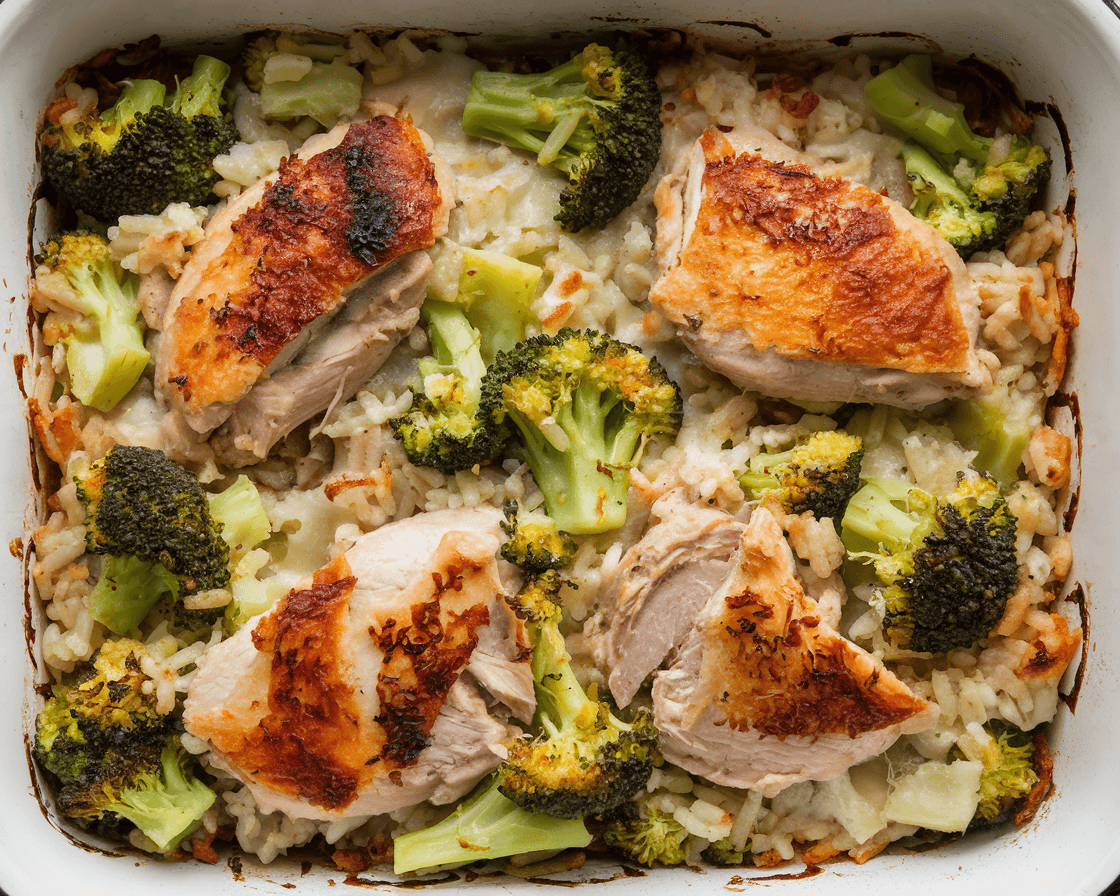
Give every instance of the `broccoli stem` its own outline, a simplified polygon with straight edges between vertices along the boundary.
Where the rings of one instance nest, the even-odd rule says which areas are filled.
[[[441,367],[453,368],[462,380],[466,402],[472,407],[477,407],[481,391],[481,381],[487,369],[479,350],[480,334],[471,324],[461,308],[444,302],[429,300],[422,306],[421,317],[426,328],[434,357]]]
[[[918,179],[926,185],[927,189],[915,188],[915,199],[909,210],[924,219],[928,217],[932,205],[939,200],[955,208],[963,219],[974,213],[971,198],[960,188],[956,180],[944,170],[930,154],[917,144],[909,143],[904,145],[899,154],[904,164],[907,175],[912,179]]]
[[[148,112],[154,107],[164,105],[167,91],[161,82],[154,80],[137,80],[126,86],[113,106],[102,114],[102,120],[119,122],[123,127],[129,125],[137,116]]]
[[[161,849],[165,850],[179,842],[197,823],[216,798],[215,793],[203,783],[187,773],[183,767],[184,756],[182,750],[171,740],[161,754],[159,775],[144,775],[132,786],[121,791],[119,802],[113,806],[114,811],[134,824]]]
[[[120,556],[110,555],[105,558],[101,576],[87,601],[87,608],[92,618],[117,635],[124,635],[135,630],[160,599],[166,595],[177,597],[180,589],[178,579],[161,564],[130,555]]]
[[[223,540],[230,546],[231,555],[235,561],[266,539],[271,533],[271,527],[257,488],[248,477],[242,474],[234,483],[220,493],[207,496],[212,518],[220,527]]]
[[[201,115],[221,117],[220,105],[223,88],[231,72],[230,66],[218,59],[201,54],[195,61],[191,75],[179,83],[170,107],[172,111],[177,113],[188,119]]]
[[[563,819],[522,809],[498,791],[499,778],[494,774],[482,784],[444,820],[429,828],[401,835],[394,842],[394,870],[397,874],[464,864],[542,850],[557,850],[586,847],[593,839],[581,819]]]
[[[920,524],[918,517],[897,507],[894,502],[905,500],[904,488],[887,489],[885,482],[876,480],[867,482],[850,500],[842,522],[846,542],[849,533],[853,533],[875,544],[880,544],[888,548],[892,553],[902,551],[908,546],[914,532]]]
[[[484,362],[491,364],[499,352],[510,350],[524,338],[528,325],[539,323],[530,306],[543,273],[543,268],[493,251],[464,248],[462,252],[463,264],[459,280],[456,304],[466,306],[467,318],[479,332],[481,353]]]
[[[944,99],[934,88],[932,78],[932,58],[924,55],[912,55],[905,58],[894,67],[872,79],[864,90],[877,114],[926,147],[947,157],[961,155],[983,164],[988,157],[993,141],[975,134],[965,121],[963,105]]]

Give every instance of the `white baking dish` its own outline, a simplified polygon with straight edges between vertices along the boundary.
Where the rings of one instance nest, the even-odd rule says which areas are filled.
[[[1063,709],[1053,728],[1056,792],[1027,830],[996,836],[979,836],[920,855],[879,857],[865,866],[835,863],[810,880],[773,882],[770,886],[822,893],[1100,893],[1120,872],[1120,764],[1114,759],[1120,736],[1120,702],[1112,670],[1120,668],[1120,608],[1111,598],[1115,496],[1120,493],[1120,414],[1114,400],[1120,392],[1120,324],[1112,297],[1120,292],[1120,238],[1115,222],[1120,200],[1114,148],[1120,144],[1120,21],[1102,0],[899,2],[857,0],[812,4],[757,0],[748,8],[721,0],[611,0],[575,0],[559,5],[512,0],[453,3],[446,0],[416,0],[407,7],[387,2],[224,0],[4,0],[0,13],[0,127],[5,143],[0,178],[0,280],[10,301],[4,350],[10,366],[26,349],[27,221],[37,180],[34,141],[37,122],[61,70],[103,47],[159,33],[172,42],[197,42],[269,23],[343,30],[356,25],[445,29],[473,34],[545,34],[620,26],[691,27],[716,39],[768,49],[822,51],[924,48],[962,57],[973,53],[1010,73],[1024,95],[1060,108],[1073,152],[1079,237],[1075,305],[1082,319],[1066,390],[1078,394],[1084,427],[1082,489],[1074,535],[1077,560],[1072,579],[1085,587],[1093,617],[1076,717]],[[26,648],[22,571],[18,557],[0,565],[7,607],[0,620],[0,816],[0,888],[10,896],[37,894],[179,894],[299,891],[321,893],[345,881],[346,874],[280,861],[266,868],[165,864],[130,855],[109,856],[77,844],[53,826],[41,809],[29,775],[24,729],[34,697],[34,650]],[[6,499],[0,511],[6,536],[15,539],[37,520],[21,396],[11,373],[0,377],[0,397],[8,422],[1,433],[0,474]],[[618,876],[618,865],[604,864],[568,876],[575,881],[618,877],[604,884],[607,893],[744,891],[743,878],[766,877],[766,872],[659,870],[643,877]],[[536,885],[507,880],[477,880],[454,888],[479,893]],[[387,875],[373,871],[354,881],[388,891]],[[1057,148],[1059,130],[1044,122]],[[845,41],[827,42],[836,35],[856,35]]]

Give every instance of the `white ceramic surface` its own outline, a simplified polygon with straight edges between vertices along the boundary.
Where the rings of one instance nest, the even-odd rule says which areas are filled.
[[[734,877],[764,877],[754,872],[669,870],[589,885],[604,896],[736,892],[767,885],[770,891],[821,894],[1098,894],[1120,873],[1120,693],[1120,613],[1111,576],[1116,552],[1114,503],[1120,494],[1119,323],[1113,298],[1120,284],[1120,182],[1115,161],[1120,139],[1120,21],[1102,0],[996,0],[849,0],[795,4],[785,0],[755,0],[750,6],[721,0],[570,0],[560,5],[522,0],[415,0],[411,3],[284,0],[4,0],[0,5],[0,285],[9,303],[0,398],[7,422],[0,431],[0,536],[18,538],[34,517],[27,434],[11,359],[27,349],[28,219],[36,177],[35,126],[61,70],[101,48],[158,33],[173,41],[197,41],[271,23],[339,30],[358,25],[449,29],[469,33],[538,34],[612,27],[614,22],[686,27],[748,46],[772,47],[776,41],[836,51],[825,39],[854,32],[850,50],[927,48],[958,56],[974,54],[1008,71],[1026,97],[1052,103],[1061,110],[1073,148],[1079,238],[1075,304],[1082,320],[1066,390],[1078,393],[1084,424],[1083,488],[1074,535],[1077,560],[1072,577],[1089,591],[1092,620],[1087,666],[1075,717],[1062,710],[1054,729],[1056,792],[1027,830],[997,837],[985,835],[915,856],[879,857],[867,865],[837,864],[808,880],[741,883]],[[189,896],[259,892],[343,893],[345,874],[281,863],[235,875],[226,865],[166,864],[128,855],[110,857],[76,846],[47,821],[31,786],[24,735],[34,680],[32,657],[25,644],[23,576],[18,559],[0,560],[0,683],[0,888],[10,896]],[[441,886],[485,896],[543,886],[505,879]],[[610,879],[619,869],[610,864],[585,869],[571,879]],[[375,871],[362,876],[377,891],[396,890]],[[919,41],[876,35],[886,32],[920,35]]]

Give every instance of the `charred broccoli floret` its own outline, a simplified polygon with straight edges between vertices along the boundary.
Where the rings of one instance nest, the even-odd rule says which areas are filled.
[[[408,413],[389,422],[413,464],[433,467],[448,475],[490,462],[499,454],[509,437],[508,426],[496,424],[480,412],[482,382],[487,366],[499,352],[509,350],[524,337],[527,324],[534,319],[530,305],[543,269],[493,252],[466,249],[455,301],[427,300],[420,311],[434,355],[417,363],[423,386]]]
[[[687,830],[669,814],[659,809],[643,807],[643,814],[636,817],[614,820],[607,824],[602,833],[605,845],[622,853],[635,862],[650,867],[657,863],[668,866],[679,865],[686,861],[686,851],[689,835]]]
[[[159,214],[169,203],[184,202],[198,206],[218,201],[211,191],[220,178],[212,166],[213,158],[228,151],[239,138],[236,128],[223,112],[222,91],[231,69],[225,63],[208,56],[198,56],[191,75],[181,81],[172,99],[165,103],[166,88],[156,80],[137,80],[126,86],[115,105],[99,114],[96,107],[74,122],[48,124],[41,135],[43,172],[49,183],[77,209],[101,221],[113,223],[122,215]]]
[[[639,461],[646,442],[659,435],[674,436],[681,424],[682,404],[679,390],[656,360],[645,357],[639,349],[592,330],[578,331],[565,328],[554,336],[536,336],[499,355],[484,377],[481,406],[494,425],[512,423],[524,448],[524,454],[543,493],[547,510],[561,531],[577,534],[599,533],[618,528],[626,521],[629,469]]]
[[[43,331],[48,344],[63,343],[66,347],[66,362],[72,392],[84,405],[103,411],[111,410],[125,397],[142,375],[150,356],[144,345],[145,328],[138,316],[138,278],[124,271],[112,260],[107,242],[95,233],[67,233],[47,242],[36,257],[37,294],[51,307],[52,315]]]
[[[838,524],[849,501],[859,487],[863,451],[861,438],[839,431],[813,433],[807,441],[789,450],[773,454],[760,454],[751,459],[747,471],[738,479],[748,497],[756,500],[772,495],[788,512],[801,513],[807,510],[819,519],[830,518]]]
[[[575,818],[605,813],[635,796],[649,781],[658,735],[647,712],[640,712],[631,724],[615,717],[607,705],[586,693],[574,675],[560,630],[561,610],[557,600],[563,580],[554,569],[528,581],[515,597],[508,599],[512,608],[526,623],[534,644],[531,664],[538,703],[534,723],[537,733],[515,742],[499,771],[501,793],[525,809],[562,818]]]
[[[109,817],[121,817],[131,822],[163,850],[174,846],[194,825],[215,799],[214,793],[187,770],[189,760],[179,745],[170,718],[158,711],[153,687],[146,694],[144,685],[151,682],[140,666],[146,648],[138,642],[125,639],[104,643],[90,664],[80,670],[73,685],[58,687],[37,717],[34,752],[42,768],[57,782],[55,792],[61,813],[83,824],[97,824]]]
[[[988,635],[1002,617],[1008,599],[1019,583],[1015,546],[1016,520],[992,479],[962,480],[955,491],[944,499],[890,480],[870,479],[852,498],[843,519],[843,534],[851,556],[872,561],[885,603],[884,630],[898,648],[940,654],[957,647],[969,647]],[[858,538],[876,545],[887,553],[850,552]]]
[[[648,63],[637,51],[622,46],[613,50],[593,42],[570,60],[547,72],[533,75],[483,71],[474,74],[463,117],[463,129],[469,134],[535,153],[539,164],[553,166],[564,173],[569,180],[560,197],[560,211],[555,218],[569,232],[602,227],[635,201],[658,163],[661,141],[660,94]]]
[[[942,97],[933,86],[931,57],[913,54],[869,81],[864,92],[878,115],[898,128],[928,152],[906,148],[902,155],[917,198],[910,210],[936,227],[963,256],[1004,246],[1013,231],[1021,226],[1050,178],[1051,160],[1048,151],[1020,135],[999,139],[985,138],[974,133],[965,120],[963,106]],[[967,207],[960,207],[961,194],[968,198]]]
[[[444,820],[428,828],[404,834],[394,840],[394,871],[398,874],[460,865],[538,851],[585,847],[591,842],[592,836],[581,819],[565,819],[525,810],[499,793],[499,776],[491,775]]]
[[[538,511],[522,511],[515,500],[509,500],[503,508],[507,520],[500,524],[507,537],[501,548],[501,556],[528,572],[539,573],[551,569],[561,569],[570,566],[579,547],[572,537],[558,529],[554,521],[545,513]]]

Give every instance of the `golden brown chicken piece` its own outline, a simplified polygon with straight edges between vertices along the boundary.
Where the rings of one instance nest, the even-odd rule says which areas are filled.
[[[825,780],[886,749],[900,734],[924,730],[936,721],[937,710],[916,695],[880,662],[827,625],[796,577],[793,555],[774,516],[762,507],[755,511],[741,541],[734,568],[718,592],[710,597],[670,669],[656,673],[653,690],[655,718],[662,735],[661,748],[666,757],[690,771],[725,785],[760,790],[769,795],[800,780]]]
[[[277,173],[238,197],[212,221],[175,288],[168,305],[157,368],[157,382],[194,430],[207,433],[229,416],[233,407],[256,383],[288,361],[305,342],[312,324],[327,320],[349,294],[396,258],[431,246],[446,229],[453,191],[448,176],[440,176],[420,134],[407,119],[381,115],[368,121],[339,125],[328,133],[311,138],[295,156],[284,161]]]
[[[822,177],[796,160],[797,153],[768,136],[732,134],[744,149],[739,152],[723,134],[709,129],[687,156],[687,161],[658,188],[658,247],[663,274],[651,289],[651,301],[676,325],[679,335],[705,363],[743,387],[784,398],[827,401],[867,400],[916,407],[953,395],[969,394],[988,382],[988,374],[974,347],[978,325],[977,296],[960,257],[933,229],[884,196],[840,178]]]

